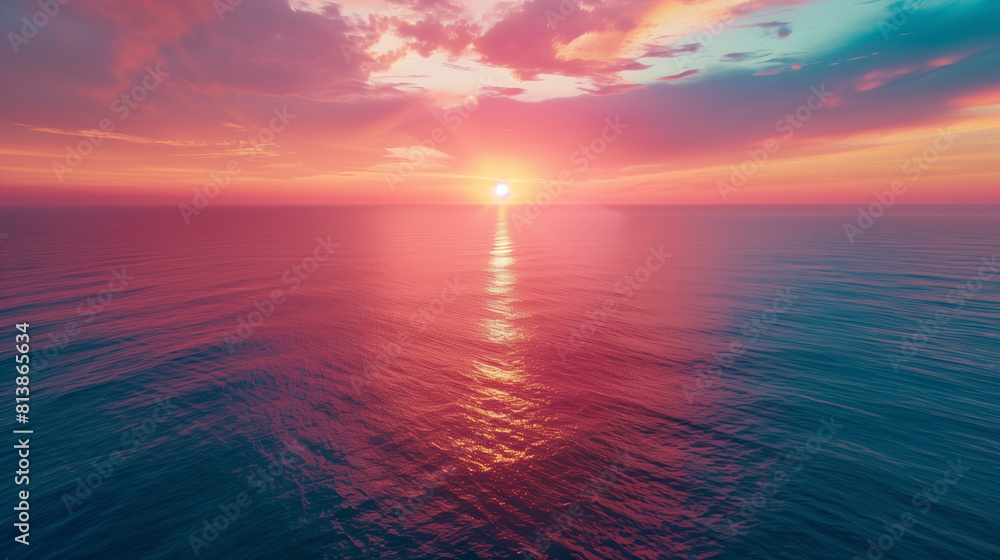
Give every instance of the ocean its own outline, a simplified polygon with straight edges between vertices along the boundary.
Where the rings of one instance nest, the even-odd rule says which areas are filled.
[[[14,397],[15,324],[29,323],[31,369],[29,422],[17,424],[11,400],[3,421],[6,429],[30,429],[30,484],[14,485],[15,435],[7,435],[0,492],[8,528],[4,556],[13,559],[604,559],[990,560],[1000,557],[1000,367],[1000,207],[891,207],[850,238],[843,224],[857,225],[857,209],[849,206],[586,206],[208,207],[186,224],[174,207],[6,207],[0,210],[0,295],[7,396]],[[30,489],[30,546],[16,543],[12,508],[19,489]]]

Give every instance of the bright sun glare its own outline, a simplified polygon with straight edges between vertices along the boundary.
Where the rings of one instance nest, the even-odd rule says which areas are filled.
[[[493,192],[495,197],[499,199],[505,199],[510,194],[510,190],[509,185],[505,182],[500,182],[493,186]]]

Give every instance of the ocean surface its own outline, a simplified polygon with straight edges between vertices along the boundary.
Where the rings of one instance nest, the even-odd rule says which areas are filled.
[[[0,222],[0,325],[6,399],[0,501],[4,515],[3,558],[42,560],[99,559],[615,559],[992,560],[1000,557],[1000,274],[989,265],[1000,251],[1000,208],[893,207],[850,242],[843,223],[857,224],[855,207],[552,207],[535,212],[516,207],[208,207],[185,224],[176,208],[2,208]],[[30,323],[30,410],[28,424],[14,423],[14,324]],[[14,543],[13,508],[17,489],[30,489],[30,546]],[[14,429],[30,429],[30,485],[15,486]]]

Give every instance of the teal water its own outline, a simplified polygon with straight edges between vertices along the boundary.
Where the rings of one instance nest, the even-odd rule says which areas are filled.
[[[210,208],[187,226],[172,208],[5,208],[0,210],[0,324],[9,341],[2,358],[13,365],[14,323],[31,323],[31,545],[3,544],[9,558],[503,559],[527,556],[566,559],[991,559],[1000,557],[1000,487],[997,483],[1000,409],[1000,277],[988,266],[1000,248],[1000,211],[993,208],[893,208],[852,245],[842,230],[853,207],[551,207],[525,226],[514,207]],[[5,475],[0,493],[13,507],[14,481]],[[14,472],[14,454],[0,456],[3,472]],[[16,428],[9,410],[3,427]]]

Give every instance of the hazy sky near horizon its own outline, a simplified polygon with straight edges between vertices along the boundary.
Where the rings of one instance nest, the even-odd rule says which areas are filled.
[[[898,180],[907,188],[898,198],[905,203],[1000,203],[1000,5],[999,1],[713,0],[550,0],[466,2],[455,0],[354,0],[343,2],[264,0],[15,1],[0,5],[2,88],[0,92],[0,196],[8,202],[190,202],[192,191],[216,180],[220,203],[469,203],[489,202],[496,181],[509,181],[514,203],[531,200],[548,185],[564,203],[863,203]]]

